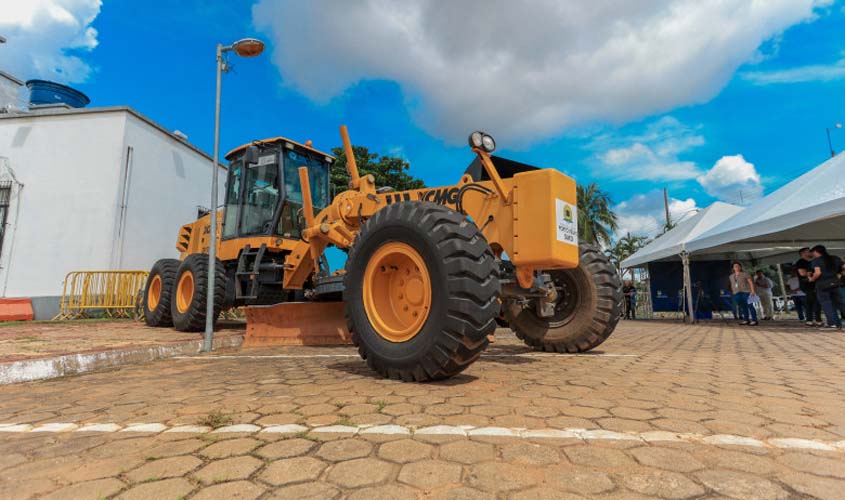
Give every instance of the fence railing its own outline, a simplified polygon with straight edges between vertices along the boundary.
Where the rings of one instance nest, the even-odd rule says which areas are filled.
[[[131,317],[138,314],[136,310],[148,276],[148,271],[128,270],[130,271],[75,271],[67,274],[64,281],[60,312],[54,320],[83,318],[95,313],[100,313],[112,317]]]

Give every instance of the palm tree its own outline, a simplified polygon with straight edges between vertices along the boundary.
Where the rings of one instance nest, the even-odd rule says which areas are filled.
[[[613,203],[609,195],[600,189],[596,183],[592,183],[585,187],[581,185],[577,186],[578,221],[579,239],[595,245],[605,244],[609,245],[611,241],[611,235],[617,228],[617,215],[609,208]]]
[[[621,276],[623,275],[621,267],[621,262],[631,256],[648,243],[648,238],[643,236],[635,236],[629,233],[615,242],[608,251],[611,261],[617,269]]]

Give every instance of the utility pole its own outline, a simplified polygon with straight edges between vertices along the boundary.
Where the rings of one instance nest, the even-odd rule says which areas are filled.
[[[663,191],[665,211],[666,227],[666,231],[671,230],[671,222],[669,208],[668,190],[664,186]]]

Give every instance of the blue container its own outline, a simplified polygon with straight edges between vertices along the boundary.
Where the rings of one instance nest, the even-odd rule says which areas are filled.
[[[90,103],[90,99],[84,94],[75,89],[58,83],[42,80],[28,80],[26,85],[30,91],[30,104],[36,105],[64,103],[72,107],[79,108],[84,107]]]

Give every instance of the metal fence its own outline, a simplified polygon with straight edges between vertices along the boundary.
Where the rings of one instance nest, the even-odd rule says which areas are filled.
[[[148,275],[148,271],[129,270],[131,271],[75,271],[67,274],[64,281],[60,312],[53,320],[84,318],[95,313],[100,313],[110,317],[137,317],[141,297]]]

